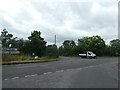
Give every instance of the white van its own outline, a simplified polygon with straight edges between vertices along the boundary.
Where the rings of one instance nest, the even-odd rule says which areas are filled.
[[[88,50],[86,54],[80,54],[78,55],[82,58],[94,58],[95,59],[96,58],[96,54],[92,53],[94,52],[89,51]]]

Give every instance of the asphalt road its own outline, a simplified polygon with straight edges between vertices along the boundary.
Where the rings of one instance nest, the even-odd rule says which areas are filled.
[[[118,72],[117,68],[118,58],[106,58],[88,59],[82,59],[78,57],[60,57],[59,61],[52,62],[38,63],[25,64],[13,65],[4,65],[2,66],[3,72],[2,78],[3,80],[2,84],[3,88],[117,88],[118,86]]]

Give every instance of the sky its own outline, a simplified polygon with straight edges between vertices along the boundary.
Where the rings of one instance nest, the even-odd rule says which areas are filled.
[[[0,28],[1,32],[4,28],[6,28],[8,32],[14,35],[15,37],[27,39],[28,35],[29,37],[31,33],[34,30],[40,31],[42,36],[47,43],[48,44],[54,44],[54,37],[56,34],[57,40],[57,45],[61,45],[65,40],[74,40],[76,41],[81,38],[87,36],[99,35],[105,40],[106,44],[109,44],[109,41],[118,38],[118,1],[113,0],[86,0],[82,1],[78,0],[63,0],[54,1],[56,0],[23,0],[0,0]]]

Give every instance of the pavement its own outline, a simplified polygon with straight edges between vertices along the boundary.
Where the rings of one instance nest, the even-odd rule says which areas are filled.
[[[106,58],[88,59],[82,59],[79,57],[60,57],[59,61],[51,62],[38,63],[11,65],[3,65],[2,68],[3,75],[2,78],[3,80],[2,84],[3,88],[118,88],[118,79],[119,81],[118,75],[118,71],[117,67],[118,63],[118,58],[115,57],[111,58]]]

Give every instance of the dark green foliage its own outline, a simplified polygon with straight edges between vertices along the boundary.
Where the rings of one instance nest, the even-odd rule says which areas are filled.
[[[22,53],[24,53],[24,49],[25,41],[26,40],[20,39],[18,40],[17,41],[17,46],[18,50]]]
[[[29,37],[28,36],[28,40],[20,39],[16,38],[18,37],[13,37],[13,35],[9,33],[8,32],[6,29],[3,29],[1,33],[0,39],[2,42],[2,47],[5,48],[9,48],[9,44],[11,44],[11,48],[17,48],[21,53],[22,54],[32,55],[33,53],[38,56],[42,56],[46,55],[49,56],[53,56],[58,57],[59,55],[70,56],[77,56],[81,53],[86,53],[87,51],[91,51],[95,53],[96,54],[98,55],[96,56],[120,56],[120,41],[119,39],[115,39],[110,41],[110,45],[106,45],[104,40],[99,36],[85,37],[78,39],[77,43],[74,42],[76,41],[70,40],[66,40],[64,41],[62,46],[59,47],[59,50],[56,45],[48,45],[46,48],[46,44],[47,42],[43,40],[45,39],[41,37],[41,32],[39,31],[33,31]]]
[[[63,50],[59,52],[62,52],[64,56],[65,55],[65,56],[70,56],[70,55],[73,55],[74,48],[76,47],[76,45],[75,42],[73,40],[67,40],[63,42],[63,47],[59,48]],[[63,49],[62,48],[63,48]]]
[[[60,46],[59,49],[59,55],[63,55],[63,48],[64,50],[63,46]]]
[[[111,54],[114,56],[120,56],[120,40],[119,39],[115,39],[115,40],[110,41],[111,49]]]
[[[30,49],[29,44],[29,40],[27,40],[19,39],[17,42],[18,46],[19,47],[17,47],[19,51],[23,54],[30,54],[30,50],[29,47]]]
[[[41,37],[41,32],[39,31],[34,31],[30,34],[32,35],[28,37],[29,41],[27,42],[26,46],[30,48],[28,48],[29,53],[32,53],[30,54],[35,53],[35,55],[39,56],[43,56],[45,52],[46,46],[46,41],[43,40],[45,39]]]
[[[9,44],[11,44],[11,48],[18,48],[19,51],[24,54],[28,54],[32,55],[30,54],[35,53],[35,55],[39,56],[43,56],[45,52],[46,46],[46,41],[45,43],[44,38],[41,37],[41,32],[39,31],[34,31],[30,34],[32,35],[28,37],[29,40],[18,39],[17,37],[13,37],[13,35],[8,33],[9,32],[5,29],[3,29],[3,31],[1,33],[2,44],[3,48],[9,48]]]
[[[2,41],[2,47],[8,47],[12,39],[13,35],[8,33],[9,32],[5,29],[3,29],[2,33],[1,31],[1,35],[2,39],[1,37]]]
[[[81,51],[81,53],[85,53],[87,51],[92,51],[98,55],[104,55],[105,45],[105,41],[99,36],[93,36],[91,37],[85,37],[81,39],[78,40],[78,46]]]
[[[46,55],[49,56],[54,56],[58,57],[58,50],[56,45],[48,45],[46,48]]]
[[[59,47],[59,53],[60,55],[71,56],[75,56],[73,55],[77,56],[81,53],[87,53],[85,52],[90,51],[94,52],[97,56],[117,56],[119,55],[120,57],[120,40],[118,39],[112,40],[110,43],[110,45],[106,45],[104,40],[99,36],[98,35],[96,36],[88,37],[84,37],[80,39],[78,39],[78,43],[77,44],[73,43],[72,45],[71,41],[73,42],[75,41],[70,40],[66,40],[64,41],[62,46]]]

